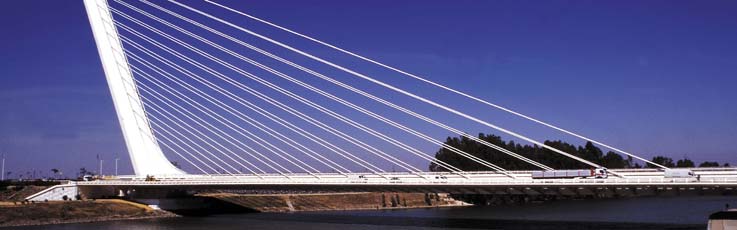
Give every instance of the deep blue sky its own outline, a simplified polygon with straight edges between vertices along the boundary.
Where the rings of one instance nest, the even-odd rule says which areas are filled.
[[[246,1],[221,1],[226,4],[325,40],[491,101],[576,131],[649,158],[655,155],[666,155],[676,158],[688,157],[698,162],[706,160],[737,163],[737,82],[737,1],[500,1],[372,1],[364,3],[349,1]],[[125,149],[85,12],[81,1],[6,1],[0,10],[0,152],[7,154],[7,169],[15,173],[36,170],[47,172],[55,166],[71,173],[80,167],[96,168],[95,155],[99,154],[109,161],[116,152],[121,155],[121,173],[130,173],[130,167],[125,155]],[[575,141],[508,117],[490,112],[491,108],[438,96],[438,101],[450,104],[457,103],[474,114],[506,127],[516,128],[538,139],[561,139]],[[488,128],[458,123],[468,133],[497,133]],[[346,58],[317,48],[306,48],[329,57]],[[248,20],[221,12],[225,16],[250,26]],[[105,171],[112,171],[112,164],[106,163]],[[410,99],[397,99],[404,103],[411,104]],[[385,79],[402,78],[385,75]]]

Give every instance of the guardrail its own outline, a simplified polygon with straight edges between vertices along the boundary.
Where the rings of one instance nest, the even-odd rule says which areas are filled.
[[[723,177],[719,178],[709,177],[699,179],[693,178],[619,178],[597,179],[519,179],[513,180],[509,179],[505,180],[483,179],[465,179],[467,180],[455,179],[449,180],[437,179],[426,181],[416,179],[410,180],[386,180],[380,179],[366,180],[344,179],[329,179],[317,180],[313,178],[304,178],[288,180],[284,179],[222,179],[224,178],[210,179],[170,180],[148,181],[133,180],[131,181],[98,181],[74,182],[74,184],[81,185],[362,185],[471,185],[546,185],[646,185],[650,184],[667,185],[733,185],[737,186],[737,177]]]
[[[508,178],[503,174],[486,171],[469,171],[460,173],[444,172],[395,172],[382,174],[364,173],[347,173],[343,174],[337,173],[316,173],[312,174],[304,173],[295,173],[284,175],[275,173],[259,174],[222,174],[218,175],[192,174],[164,175],[155,175],[160,179],[169,179],[173,180],[180,179],[207,178],[240,177],[266,177],[270,178],[301,177],[335,177],[366,176],[380,177],[385,176],[418,177],[418,175],[431,177],[436,176],[451,176],[449,177],[472,176],[497,177]],[[609,171],[634,175],[640,174],[643,175],[656,175],[664,171],[661,169],[609,169]],[[732,173],[737,177],[737,167],[720,167],[718,168],[683,168],[697,172],[713,172]],[[146,176],[126,175],[121,176],[113,176],[112,179],[120,179],[135,180],[144,179]],[[540,170],[522,170],[518,171],[507,171],[511,174],[518,175],[527,175]]]

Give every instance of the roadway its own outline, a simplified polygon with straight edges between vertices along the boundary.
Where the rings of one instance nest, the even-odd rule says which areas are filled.
[[[80,185],[90,186],[101,185],[173,185],[228,184],[246,185],[251,184],[373,184],[381,185],[390,184],[410,184],[414,185],[439,184],[477,185],[481,184],[494,185],[547,184],[676,184],[684,183],[689,184],[737,184],[737,168],[695,168],[691,170],[700,177],[682,178],[666,178],[662,170],[650,169],[616,169],[610,170],[623,177],[610,176],[604,179],[584,178],[533,179],[530,171],[509,171],[513,178],[503,174],[484,172],[467,172],[460,174],[437,172],[405,173],[407,172],[378,174],[364,173],[339,174],[335,173],[309,174],[295,174],[283,175],[277,174],[203,175],[195,174],[164,176],[158,176],[152,181],[147,181],[145,177],[131,176],[110,177],[103,180],[86,181],[74,182]]]
[[[531,179],[531,171],[512,171],[514,178],[501,174],[485,172],[467,172],[461,175],[457,174],[435,172],[371,174],[356,173],[350,174],[292,174],[287,176],[275,174],[249,175],[193,175],[159,176],[154,180],[148,180],[144,177],[130,176],[123,176],[91,181],[75,181],[63,186],[74,186],[84,197],[93,198],[114,196],[135,191],[138,197],[166,197],[173,193],[183,193],[190,194],[211,191],[236,190],[244,192],[268,193],[359,192],[413,192],[436,193],[474,194],[521,195],[598,195],[607,196],[618,195],[625,196],[669,193],[680,194],[684,193],[703,194],[737,194],[737,168],[694,168],[693,170],[700,178],[665,178],[663,172],[655,169],[627,169],[609,170],[623,176],[602,179],[586,178],[551,179]],[[47,197],[36,193],[35,198]],[[51,188],[47,193],[55,192]]]

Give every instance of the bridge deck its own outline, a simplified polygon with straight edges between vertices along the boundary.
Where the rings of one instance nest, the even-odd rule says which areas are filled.
[[[388,185],[399,186],[403,185],[422,186],[443,185],[441,186],[458,185],[489,186],[525,186],[584,185],[714,185],[737,186],[737,169],[730,168],[722,169],[692,169],[700,177],[684,178],[665,178],[662,171],[645,169],[646,170],[612,170],[624,177],[611,177],[604,179],[585,178],[533,179],[530,171],[518,171],[512,172],[514,178],[500,174],[484,172],[467,173],[463,175],[433,172],[425,173],[349,174],[295,174],[286,176],[275,174],[253,175],[185,175],[166,177],[159,177],[154,181],[147,181],[143,178],[137,177],[121,177],[111,180],[101,180],[81,182],[74,182],[79,185],[86,186],[109,186],[113,185],[126,186],[146,186],[221,185],[331,185],[335,186],[346,185]]]
[[[71,182],[67,185],[56,186],[60,189],[51,188],[44,193],[35,194],[28,199],[47,199],[54,194],[59,193],[63,186],[72,186],[78,189],[79,193],[88,198],[117,196],[122,193],[133,194],[137,197],[162,198],[178,192],[196,193],[217,190],[230,190],[243,192],[270,193],[355,192],[410,192],[433,193],[519,195],[611,196],[616,195],[624,196],[671,193],[678,194],[735,194],[737,190],[737,168],[722,168],[720,169],[692,169],[700,177],[688,178],[666,178],[661,170],[639,169],[614,170],[625,178],[613,177],[603,179],[581,178],[557,179],[532,179],[530,170],[513,172],[514,178],[504,175],[485,172],[466,173],[462,175],[432,172],[425,173],[353,174],[293,174],[288,177],[273,174],[263,175],[182,175],[166,177],[158,177],[153,181],[147,181],[145,177],[125,176],[103,180]]]

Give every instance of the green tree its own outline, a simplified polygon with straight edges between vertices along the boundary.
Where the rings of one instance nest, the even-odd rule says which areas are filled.
[[[685,168],[690,168],[695,167],[695,163],[689,159],[685,158],[684,159],[678,160],[676,164],[676,167]]]
[[[92,173],[88,171],[85,167],[83,167],[79,169],[79,174],[78,172],[79,178],[83,178],[86,175],[92,175]]]
[[[699,164],[698,168],[699,167],[718,167],[721,165],[717,162],[712,162],[706,161]]]
[[[626,162],[625,163],[625,167],[623,168],[631,168],[635,167],[635,165],[633,157],[628,155],[627,158]]]
[[[55,168],[52,168],[51,171],[54,176],[54,178],[57,178],[58,173],[59,175],[60,170]]]
[[[627,165],[627,161],[624,160],[622,156],[611,151],[609,151],[603,158],[601,163],[606,167],[611,168],[628,168]]]
[[[591,142],[589,141],[588,140],[582,150],[579,146],[579,154],[585,159],[593,162],[597,162],[602,163],[603,152]]]
[[[675,165],[672,159],[673,158],[670,158],[662,156],[654,156],[651,161],[657,164],[664,165],[662,166],[669,167],[675,167]],[[649,163],[645,166],[648,168],[656,168],[658,167]]]
[[[495,148],[489,147],[465,136],[447,138],[445,142],[449,148],[440,148],[435,154],[435,160],[430,163],[429,167],[430,171],[449,171],[439,161],[444,162],[463,171],[487,171],[491,169],[451,150],[450,147],[454,148],[509,170],[540,170],[539,168],[503,153]],[[535,145],[523,145],[510,141],[505,141],[499,136],[489,134],[479,133],[478,138],[487,142],[518,154],[529,159],[557,169],[581,169],[590,168],[590,166],[548,149]],[[643,166],[636,162],[629,156],[625,159],[620,155],[610,151],[605,154],[591,142],[586,142],[582,147],[559,140],[548,140],[543,142],[545,145],[599,164],[609,168],[642,168]],[[663,156],[654,156],[651,161],[667,167],[694,167],[695,163],[689,159],[681,159],[676,162],[671,158]],[[699,167],[719,167],[718,162],[703,162]],[[644,164],[648,168],[658,168],[653,164]],[[728,167],[729,163],[723,166]]]
[[[505,141],[499,136],[480,133],[477,138],[487,142],[518,154],[529,159],[557,169],[581,169],[590,168],[590,166],[548,149],[535,145],[523,145],[510,141]],[[495,148],[492,148],[466,137],[463,136],[459,137],[448,137],[444,143],[449,146],[509,170],[540,170],[540,168],[508,155]],[[551,147],[587,160],[601,164],[611,168],[622,168],[629,164],[619,155],[612,153],[605,156],[600,149],[589,142],[582,146],[578,146],[558,140],[554,141],[549,140],[544,142],[544,144]],[[446,148],[440,148],[435,154],[435,161],[430,163],[429,168],[432,171],[449,171],[438,162],[441,161],[465,171],[487,171],[491,169],[484,166]]]

